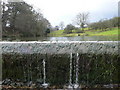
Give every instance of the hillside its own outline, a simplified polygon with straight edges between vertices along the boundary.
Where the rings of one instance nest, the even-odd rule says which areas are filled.
[[[51,32],[49,35],[49,36],[56,37],[68,37],[66,36],[70,37],[77,36],[83,36],[81,35],[88,36],[118,36],[118,28],[116,27],[117,28],[112,28],[110,31],[109,29],[107,30],[101,31],[103,30],[92,30],[86,29],[85,28],[84,33],[76,33],[75,30],[72,30],[72,33],[68,34],[66,34],[65,35],[64,30],[60,30]]]

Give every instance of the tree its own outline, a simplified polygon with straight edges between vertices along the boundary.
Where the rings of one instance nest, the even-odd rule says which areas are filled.
[[[1,15],[2,11],[1,10],[1,0],[0,2],[0,42],[2,39],[2,24],[1,21],[2,23],[1,17],[2,19]],[[1,76],[1,75],[0,74],[0,76]],[[1,79],[1,78],[0,77],[0,79]]]
[[[112,18],[111,23],[112,21],[113,27],[120,27],[120,17],[116,17]]]
[[[97,22],[89,24],[89,26],[88,24],[89,28],[93,29],[97,30],[96,29],[106,30],[110,29],[108,30],[111,30],[111,28],[120,26],[120,23],[118,22],[120,19],[120,17],[115,17],[111,19],[103,19]]]
[[[50,33],[50,28],[47,28],[45,32],[46,37],[47,35],[48,34]]]
[[[64,33],[68,33],[66,34],[72,33],[72,30],[75,29],[75,26],[71,25],[73,24],[69,24],[65,27],[64,32]]]
[[[28,37],[35,36],[33,37],[41,36],[41,37],[45,36],[45,35],[47,28],[49,28],[51,25],[47,19],[42,16],[44,15],[40,12],[36,12],[33,7],[28,4],[24,2],[6,2],[8,3],[3,3],[2,12],[3,10],[2,17],[2,22],[3,32],[5,33],[2,33],[8,35],[6,36],[11,35],[17,35],[17,34],[21,36],[27,37],[30,36]]]
[[[64,22],[60,22],[59,26],[62,31],[64,28]]]
[[[86,27],[84,26],[88,24],[89,13],[78,13],[77,17],[76,15],[75,23],[81,27],[83,31],[83,28]]]

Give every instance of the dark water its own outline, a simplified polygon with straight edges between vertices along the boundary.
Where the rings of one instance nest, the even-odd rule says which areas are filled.
[[[116,36],[78,36],[76,37],[39,37],[35,38],[31,37],[27,38],[21,38],[22,41],[27,41],[25,40],[30,41],[118,41],[118,37]]]

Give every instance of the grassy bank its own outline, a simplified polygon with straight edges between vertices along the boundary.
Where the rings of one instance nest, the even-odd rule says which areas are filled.
[[[84,35],[85,36],[118,36],[118,28],[113,28],[110,30],[103,30],[105,31],[99,30],[92,30],[86,29],[85,28],[84,33],[78,33],[74,31],[76,30],[72,30],[72,33],[68,34],[64,33],[64,30],[60,30],[51,32],[49,36],[56,37],[67,37],[80,36]]]

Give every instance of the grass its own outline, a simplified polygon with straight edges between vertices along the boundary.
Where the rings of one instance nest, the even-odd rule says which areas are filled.
[[[113,28],[112,30],[101,32],[93,34],[90,35],[104,36],[109,36],[118,35],[118,28]]]
[[[67,34],[64,33],[64,30],[62,30],[54,31],[49,34],[49,36],[56,37],[67,37],[80,36],[78,35],[83,36],[81,35],[88,36],[118,36],[118,28],[113,28],[110,30],[103,31],[98,29],[99,30],[89,30],[87,27],[85,30],[84,28],[84,33],[76,33],[76,30],[72,30],[73,33]]]
[[[58,37],[56,36],[60,37],[65,36],[63,34],[64,30],[60,30],[56,31],[53,31],[52,34],[51,32],[49,36],[51,36]]]

